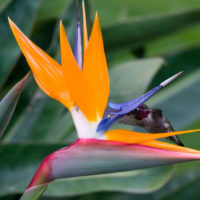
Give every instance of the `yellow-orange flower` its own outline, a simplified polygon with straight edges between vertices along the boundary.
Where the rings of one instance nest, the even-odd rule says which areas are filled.
[[[200,130],[182,131],[169,133],[151,134],[147,134],[139,133],[127,130],[112,130],[105,132],[103,136],[98,134],[97,127],[103,116],[109,97],[109,78],[101,31],[98,15],[96,14],[91,34],[88,42],[84,4],[83,2],[83,25],[84,47],[83,66],[79,66],[74,56],[68,41],[63,24],[60,21],[60,35],[61,57],[61,65],[53,59],[46,53],[38,47],[25,36],[13,22],[9,19],[10,26],[19,45],[32,71],[38,86],[49,96],[59,101],[71,111],[78,132],[80,137],[92,138],[93,137],[127,143],[136,143],[157,148],[188,152],[197,152],[197,151],[154,140],[160,138],[180,134],[198,131]],[[176,77],[178,76],[176,75],[165,81],[149,93],[147,95],[143,101],[145,101],[156,92]]]
[[[9,18],[10,25],[17,41],[32,71],[36,81],[41,89],[49,96],[59,101],[70,110],[73,106],[77,105],[81,110],[89,121],[96,121],[98,117],[102,118],[104,111],[106,107],[109,95],[109,80],[106,60],[104,50],[102,36],[97,13],[96,15],[89,42],[87,40],[86,29],[84,29],[85,37],[85,50],[83,66],[83,70],[80,69],[75,59],[67,38],[65,32],[64,26],[60,22],[60,32],[61,54],[61,65],[54,60],[46,53],[29,40]]]

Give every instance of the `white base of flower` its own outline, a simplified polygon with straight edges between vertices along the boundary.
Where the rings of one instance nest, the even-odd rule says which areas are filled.
[[[101,119],[100,118],[96,121],[98,122],[89,122],[82,112],[81,111],[81,110],[75,107],[74,107],[70,110],[78,135],[79,138],[98,138],[98,133],[96,131],[98,125]]]

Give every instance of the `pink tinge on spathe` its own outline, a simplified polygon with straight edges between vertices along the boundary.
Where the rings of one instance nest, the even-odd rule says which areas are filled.
[[[200,160],[200,153],[189,153],[178,151],[177,152],[168,150],[155,148],[137,144],[130,144],[94,139],[79,139],[68,147],[64,148],[53,153],[46,158],[39,167],[28,188],[41,184],[48,183],[56,179],[63,178],[83,176],[109,173],[153,167],[181,162],[196,160]]]

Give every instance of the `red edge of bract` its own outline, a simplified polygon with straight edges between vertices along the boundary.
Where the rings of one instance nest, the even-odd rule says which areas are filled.
[[[123,153],[127,154],[128,153],[132,154],[131,153],[135,154],[138,148],[138,152],[141,159],[144,158],[149,157],[157,159],[161,158],[165,160],[169,159],[174,160],[172,163],[176,163],[176,158],[178,163],[179,162],[196,160],[200,160],[200,153],[193,153],[177,151],[169,150],[165,149],[161,149],[140,144],[134,144],[118,142],[105,140],[95,139],[90,139],[78,138],[74,143],[67,147],[58,150],[51,154],[45,158],[36,172],[29,185],[27,189],[29,189],[36,186],[50,183],[54,180],[51,176],[52,170],[51,168],[54,161],[62,159],[67,155],[71,155],[65,153],[71,150],[70,149],[73,145],[73,148],[80,147],[80,148],[85,146],[87,148],[86,151],[93,149],[98,151],[102,149],[107,150],[108,150],[108,155],[110,150],[113,150],[110,152],[117,150],[122,157]],[[77,156],[80,158],[81,154]],[[111,173],[110,171],[106,173]],[[65,178],[67,177],[63,177],[61,178]],[[75,157],[75,154],[71,154],[74,155]]]
[[[51,154],[45,158],[37,170],[30,183],[27,188],[28,189],[35,186],[44,184],[49,183],[54,180],[51,179],[51,162],[53,154]]]
[[[78,139],[70,145],[61,149],[58,150],[52,153],[45,158],[40,165],[33,177],[30,183],[27,188],[27,190],[38,185],[47,184],[53,181],[53,179],[51,177],[51,168],[52,162],[56,157],[56,153],[57,153],[64,150],[65,151],[71,147],[72,146],[79,142],[80,139]]]

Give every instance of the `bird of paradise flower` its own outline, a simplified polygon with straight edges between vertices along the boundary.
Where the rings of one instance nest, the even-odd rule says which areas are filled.
[[[142,96],[127,102],[119,104],[113,103],[109,103],[111,117],[107,116],[103,117],[108,102],[109,94],[109,77],[98,15],[96,14],[91,34],[89,40],[88,39],[84,1],[82,5],[83,11],[83,29],[84,47],[82,50],[82,39],[79,12],[77,16],[76,39],[74,54],[71,49],[62,22],[60,22],[61,65],[58,63],[26,37],[13,22],[9,18],[9,23],[15,37],[33,73],[35,79],[39,87],[49,96],[61,102],[64,106],[68,108],[72,116],[79,137],[72,145],[54,152],[45,158],[36,172],[22,198],[23,199],[38,199],[49,183],[59,178],[73,177],[124,171],[152,167],[187,161],[200,160],[200,153],[199,151],[164,142],[158,141],[155,139],[181,134],[200,131],[200,129],[194,130],[152,134],[141,133],[128,130],[109,130],[110,127],[122,116],[136,109],[157,92],[177,77],[180,73],[176,74]],[[84,56],[82,60],[82,53]]]

